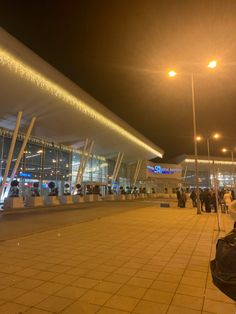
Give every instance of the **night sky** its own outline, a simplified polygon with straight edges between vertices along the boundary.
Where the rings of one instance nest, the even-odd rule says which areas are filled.
[[[224,146],[236,147],[236,109],[236,0],[230,0],[162,0],[128,0],[44,1],[0,1],[0,22],[2,27],[67,76],[94,97],[155,143],[165,150],[165,160],[186,153],[193,153],[193,140],[190,73],[195,72],[196,105],[198,134],[209,137],[213,131],[220,131],[224,137],[217,143],[213,143],[211,148],[215,155],[220,155],[219,149]],[[219,67],[211,72],[207,67],[208,60],[213,58],[219,60]],[[166,75],[167,70],[173,68],[183,74],[171,80]],[[199,146],[199,152],[206,155],[206,144],[204,140]]]

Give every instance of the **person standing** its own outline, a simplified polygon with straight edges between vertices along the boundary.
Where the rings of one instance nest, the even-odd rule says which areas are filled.
[[[176,193],[177,194],[178,206],[179,208],[181,205],[181,192],[179,188]]]
[[[224,200],[226,207],[226,211],[230,210],[232,201],[232,197],[230,191],[227,190],[225,194],[224,195]]]
[[[215,213],[217,212],[217,207],[216,194],[213,190],[211,196],[211,204],[213,208]]]
[[[209,213],[210,211],[211,213],[211,195],[209,190],[207,187],[203,193],[203,200],[205,207],[205,211]]]
[[[202,189],[200,189],[200,193],[199,196],[201,207],[201,211],[205,211],[203,209],[204,200],[203,197],[204,193]]]
[[[193,189],[190,195],[190,199],[191,197],[193,207],[197,207],[197,195],[194,189]]]

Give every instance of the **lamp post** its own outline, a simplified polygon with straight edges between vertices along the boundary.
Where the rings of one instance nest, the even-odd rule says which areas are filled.
[[[201,214],[200,198],[199,183],[198,159],[197,140],[197,132],[196,115],[195,96],[195,90],[194,75],[195,74],[191,73],[191,87],[192,105],[193,123],[194,146],[194,150],[195,168],[195,181],[197,200],[197,214]]]
[[[198,158],[197,139],[197,131],[196,114],[195,95],[195,85],[194,74],[195,73],[191,72],[187,74],[190,75],[191,85],[191,94],[192,110],[193,128],[194,146],[194,150],[195,170],[195,183],[197,199],[197,214],[201,214],[200,199],[199,186],[199,182],[198,163]],[[213,60],[208,63],[208,68],[214,69],[217,65],[217,60]],[[169,77],[173,78],[176,77],[177,73],[176,71],[172,70],[168,72]]]

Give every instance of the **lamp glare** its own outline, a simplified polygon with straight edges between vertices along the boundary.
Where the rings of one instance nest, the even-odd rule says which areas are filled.
[[[215,67],[216,69],[217,63],[217,61],[215,60],[211,60],[208,64],[208,68],[214,69]]]
[[[169,77],[175,77],[177,75],[176,71],[172,70],[168,72]]]

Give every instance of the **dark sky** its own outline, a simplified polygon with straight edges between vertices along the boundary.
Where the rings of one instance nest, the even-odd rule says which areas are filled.
[[[236,0],[162,0],[114,0],[58,1],[54,0],[40,1],[0,1],[0,18],[1,26],[74,81],[81,87],[166,151],[166,159],[185,153],[193,153],[193,141],[190,79],[188,73],[195,72],[195,84],[198,134],[208,136],[215,131],[223,132],[223,139],[211,146],[216,155],[220,155],[219,150],[222,146],[236,147],[235,137],[236,125]],[[173,67],[183,74],[171,81],[166,75],[166,71]],[[220,66],[212,72],[206,66],[210,58],[217,58]],[[206,143],[202,142],[199,146],[199,152],[206,155]]]

